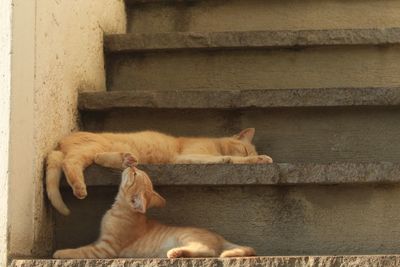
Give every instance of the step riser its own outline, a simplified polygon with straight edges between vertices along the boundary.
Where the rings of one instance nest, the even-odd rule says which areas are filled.
[[[185,31],[221,31],[246,30],[323,29],[385,27],[400,26],[400,3],[396,0],[390,0],[378,1],[374,0],[362,1],[347,1],[329,0],[325,1],[311,0],[300,1],[292,0],[283,2],[278,0],[271,1],[255,0],[245,0],[223,1],[207,0],[209,1],[171,2],[165,1],[161,3],[141,4],[132,6],[127,10],[128,16],[128,31],[136,33],[168,32]]]
[[[233,242],[254,246],[259,255],[318,255],[379,254],[398,253],[400,244],[400,213],[400,186],[393,186],[259,186],[255,187],[157,187],[158,192],[167,199],[167,208],[153,211],[149,215],[169,224],[205,227],[218,232]],[[82,201],[73,198],[69,190],[63,196],[72,210],[70,217],[56,216],[56,243],[58,248],[73,247],[90,243],[96,239],[101,216],[113,201],[116,191],[116,187],[89,188],[89,197]]]
[[[176,135],[189,136],[218,136],[231,135],[246,127],[256,127],[255,143],[259,152],[272,156],[275,162],[324,162],[345,161],[356,162],[391,161],[398,162],[400,158],[400,108],[369,107],[339,108],[291,108],[228,110],[212,110],[184,109],[180,110],[168,109],[128,109],[114,110],[107,112],[86,112],[82,114],[82,129],[90,131],[102,131],[125,132],[152,129]]]
[[[207,90],[228,89],[312,88],[331,87],[395,86],[400,84],[400,63],[400,46],[379,47],[373,46],[337,46],[335,47],[317,47],[304,49],[256,50],[189,51],[184,51],[134,54],[112,54],[107,56],[107,81],[109,90],[174,90],[182,88],[187,89],[203,89]]]

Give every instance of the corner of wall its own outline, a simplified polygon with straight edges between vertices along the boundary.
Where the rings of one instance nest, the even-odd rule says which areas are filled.
[[[27,256],[48,256],[52,249],[52,209],[46,201],[43,183],[45,157],[49,151],[55,148],[57,142],[64,136],[77,129],[77,104],[78,90],[87,91],[106,90],[103,51],[103,33],[124,33],[126,29],[126,18],[124,0],[93,0],[59,1],[46,0],[36,1],[13,0],[13,37],[12,82],[10,168],[10,189],[12,193],[8,208],[14,212],[9,212],[10,240],[10,255]],[[25,168],[20,168],[23,161]]]
[[[2,216],[0,216],[0,266],[6,266],[8,254],[8,216],[3,215],[8,214],[8,193],[9,161],[8,157],[9,153],[10,104],[11,78],[11,5],[12,7],[11,0],[0,2],[0,89],[0,154],[0,213]]]

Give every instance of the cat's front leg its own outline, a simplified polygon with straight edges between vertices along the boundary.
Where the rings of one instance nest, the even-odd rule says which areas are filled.
[[[230,156],[219,156],[196,154],[181,154],[183,155],[179,155],[174,159],[173,163],[180,164],[216,164],[231,163],[231,159]]]
[[[268,164],[273,163],[273,162],[272,158],[266,155],[259,155],[255,156],[240,157],[236,156],[230,156],[231,160],[232,163],[237,164]]]
[[[266,155],[260,155],[256,156],[250,156],[246,158],[249,158],[250,162],[250,163],[263,164],[269,164],[273,163],[273,159],[270,157]]]
[[[61,249],[63,250],[58,250],[53,254],[53,258],[58,259],[71,259],[82,258],[82,255],[78,249]]]
[[[139,162],[137,156],[132,153],[128,152],[105,152],[101,153],[98,153],[95,155],[94,162],[99,165],[105,167],[109,168],[122,169],[124,168],[123,164],[124,160],[125,159],[129,156],[132,160],[135,163]]]

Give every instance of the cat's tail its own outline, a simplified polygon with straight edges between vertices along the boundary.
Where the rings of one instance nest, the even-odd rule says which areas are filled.
[[[59,187],[60,185],[60,181],[62,173],[62,167],[64,155],[61,151],[55,150],[50,152],[47,158],[46,177],[46,187],[47,195],[51,203],[61,214],[65,215],[69,215],[70,211],[63,201],[60,191]]]
[[[221,254],[220,253],[220,257],[237,257],[254,256],[257,254],[256,253],[254,249],[250,247],[242,246],[231,243],[227,241],[226,240],[223,246],[223,250]]]

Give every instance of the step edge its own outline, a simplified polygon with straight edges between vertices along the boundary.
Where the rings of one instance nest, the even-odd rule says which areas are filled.
[[[269,265],[278,266],[317,266],[326,265],[355,266],[371,266],[371,264],[382,266],[397,266],[400,261],[400,255],[396,254],[392,255],[367,255],[323,256],[266,256],[254,257],[232,258],[214,258],[170,259],[162,258],[140,259],[69,259],[65,260],[43,259],[13,259],[10,265],[14,267],[29,266],[63,266],[63,264],[70,266],[103,266],[130,265],[161,266],[189,266],[188,264],[199,266],[225,266],[264,266]]]
[[[143,170],[147,172],[156,186],[256,186],[263,185],[267,186],[292,185],[352,185],[375,184],[395,184],[400,182],[400,163],[387,162],[353,163],[345,162],[343,163],[297,163],[259,164],[151,164],[138,166]],[[89,186],[118,186],[120,181],[121,170],[109,169],[94,164],[88,167],[85,171],[86,184]],[[64,188],[69,187],[64,178],[60,186]]]
[[[390,28],[365,28],[343,29],[298,30],[262,31],[236,31],[214,32],[175,32],[144,34],[126,33],[128,34],[113,34],[104,36],[104,46],[106,53],[140,52],[153,51],[188,50],[213,49],[247,49],[286,48],[316,46],[367,45],[392,45],[400,43],[400,27],[394,27]]]
[[[254,108],[308,107],[326,107],[349,106],[396,106],[400,105],[400,87],[376,87],[354,88],[309,88],[287,89],[261,89],[229,90],[165,90],[140,90],[89,92],[80,93],[78,99],[78,107],[80,111],[89,110],[105,110],[115,108],[160,108],[189,109],[193,108],[200,109],[206,108],[223,109]]]

